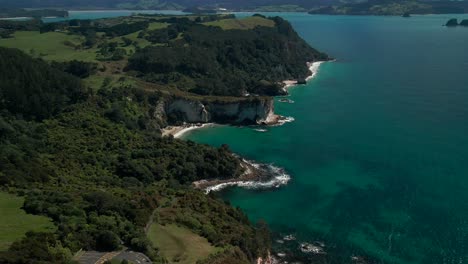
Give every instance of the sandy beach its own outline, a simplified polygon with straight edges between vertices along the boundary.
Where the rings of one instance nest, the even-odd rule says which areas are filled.
[[[311,75],[306,78],[306,81],[309,81],[315,77],[316,77],[317,74],[321,64],[325,62],[323,61],[319,61],[311,63],[308,64],[309,68],[310,72],[311,70]]]
[[[179,138],[189,131],[202,128],[209,126],[214,126],[214,124],[212,123],[208,123],[204,124],[187,124],[180,126],[169,126],[163,129],[162,130],[162,137],[171,135],[175,138]]]
[[[320,65],[325,62],[323,61],[316,61],[318,62],[307,63],[307,67],[308,65],[310,72],[311,70],[311,75],[305,78],[307,79],[304,80],[309,81],[311,80],[317,75]],[[297,80],[285,80],[284,82],[283,80],[284,87],[283,85],[283,89],[286,93],[289,88],[298,85]]]

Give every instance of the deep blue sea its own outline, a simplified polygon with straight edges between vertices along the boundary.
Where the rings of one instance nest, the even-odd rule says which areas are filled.
[[[292,179],[288,186],[267,190],[250,190],[234,188],[221,192],[222,197],[244,210],[252,220],[265,219],[275,233],[276,239],[288,234],[294,234],[298,240],[273,242],[277,251],[297,256],[305,263],[397,263],[468,263],[468,28],[448,28],[441,26],[454,15],[437,15],[415,16],[410,18],[361,16],[317,16],[293,13],[277,13],[291,22],[298,33],[312,46],[331,55],[336,61],[323,64],[316,78],[308,84],[292,88],[290,98],[294,104],[276,102],[276,112],[282,115],[295,117],[295,121],[262,133],[248,127],[231,127],[225,126],[196,130],[184,138],[217,146],[226,143],[237,153],[251,159],[284,167]],[[304,254],[298,250],[300,242],[323,244],[326,254]]]

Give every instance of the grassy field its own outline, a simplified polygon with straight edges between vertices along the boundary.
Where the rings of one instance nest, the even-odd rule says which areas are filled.
[[[169,23],[153,22],[149,24],[148,29],[149,30],[153,30],[165,28],[169,26]]]
[[[151,225],[148,235],[155,246],[159,248],[161,253],[170,263],[189,264],[196,263],[196,261],[208,257],[211,253],[215,253],[219,249],[211,245],[206,238],[201,237],[198,235],[185,228],[179,227],[175,225],[168,225],[164,226],[155,223]]]
[[[53,231],[55,228],[50,219],[46,217],[27,214],[21,208],[25,199],[12,195],[6,193],[0,192],[0,213],[1,211],[0,220],[0,250],[6,250],[11,243],[19,239],[28,231]]]
[[[72,45],[77,45],[83,42],[83,38],[75,35],[68,35],[64,33],[56,32],[50,32],[41,34],[37,31],[18,31],[14,33],[13,38],[0,39],[0,46],[20,49],[27,53],[36,57],[41,57],[47,60],[66,61],[73,60],[73,59],[85,61],[96,61],[96,49],[76,50]],[[66,45],[67,41],[70,45]]]
[[[138,36],[141,32],[141,30],[136,32],[126,35],[122,37],[117,37],[110,40],[111,41],[115,41],[119,43],[119,44],[123,44],[125,42],[121,39],[124,37],[130,39],[135,42],[137,42],[139,47],[142,48],[146,47],[152,44],[151,43],[151,42],[143,38],[138,38]],[[154,22],[150,23],[147,30],[153,30],[162,29],[167,27],[170,25],[167,23]],[[132,45],[123,48],[129,53],[135,52],[135,47]]]
[[[254,16],[256,17],[250,17],[242,19],[226,19],[215,21],[203,23],[204,24],[210,26],[216,26],[220,27],[225,30],[236,29],[240,29],[245,30],[252,29],[258,26],[273,27],[274,25],[274,21],[260,17]]]

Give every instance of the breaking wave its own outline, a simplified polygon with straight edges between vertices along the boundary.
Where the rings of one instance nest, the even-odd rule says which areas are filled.
[[[290,175],[288,175],[284,169],[270,164],[255,163],[251,161],[243,160],[245,162],[259,170],[263,173],[268,176],[268,180],[262,181],[235,181],[222,183],[212,186],[206,188],[204,192],[208,193],[212,191],[218,191],[228,187],[236,186],[248,189],[261,189],[278,188],[287,184],[291,179]]]

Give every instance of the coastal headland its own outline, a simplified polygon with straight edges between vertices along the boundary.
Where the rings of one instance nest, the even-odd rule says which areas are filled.
[[[209,102],[204,104],[198,100],[178,99],[170,103],[163,114],[169,114],[173,112],[179,112],[183,117],[185,124],[178,126],[169,126],[162,129],[162,136],[172,136],[177,138],[181,137],[186,133],[193,130],[208,127],[213,124],[248,125],[254,125],[271,126],[282,125],[285,123],[286,117],[279,115],[274,112],[274,97],[252,97],[250,98],[240,98],[231,102],[223,103],[215,102],[214,104]],[[288,89],[297,85],[304,84],[313,79],[317,75],[320,65],[325,61],[319,61],[306,64],[311,74],[302,80],[288,80],[282,81],[282,88],[287,95]],[[216,112],[212,115],[207,109],[211,109]]]
[[[276,188],[286,184],[292,179],[283,169],[270,164],[261,164],[246,160],[241,158],[241,165],[244,171],[239,177],[228,179],[222,179],[202,180],[194,182],[193,186],[206,192],[217,191],[232,186],[257,189],[272,188]],[[179,126],[170,126],[162,129],[162,136],[171,136],[175,138],[180,138],[191,131],[199,129],[203,129],[219,125],[214,123],[189,123]],[[273,106],[271,106],[267,112],[274,118],[265,118],[268,120],[272,120],[272,122],[265,122],[264,119],[259,122],[255,119],[254,125],[269,126],[276,126],[285,124],[286,117],[274,114]],[[325,62],[320,61],[307,64],[311,74],[305,78],[306,83],[313,80],[317,75],[321,64]],[[297,80],[288,80],[283,82],[285,91],[299,84]],[[273,104],[273,98],[269,98],[271,105]],[[231,125],[239,125],[239,123],[231,123]]]
[[[309,46],[285,19],[259,15],[238,19],[232,14],[184,16],[136,14],[128,17],[88,20],[67,20],[45,24],[38,20],[18,21],[1,21],[0,58],[0,121],[3,133],[0,139],[0,175],[1,191],[24,197],[23,209],[26,213],[44,216],[57,228],[39,232],[18,232],[7,242],[12,245],[6,252],[0,252],[0,262],[8,263],[69,261],[79,249],[118,252],[124,247],[143,253],[155,262],[168,263],[172,248],[155,246],[169,242],[152,239],[154,229],[168,231],[167,239],[183,231],[190,238],[205,242],[206,250],[215,254],[177,256],[181,264],[197,258],[202,264],[221,263],[266,263],[270,260],[271,240],[269,230],[265,223],[252,224],[243,212],[206,192],[234,185],[256,188],[279,187],[291,179],[284,170],[269,164],[261,164],[236,156],[226,144],[217,148],[189,141],[174,139],[193,129],[214,124],[239,125],[277,125],[290,120],[274,113],[274,96],[286,95],[283,80],[297,80],[302,84],[312,73],[306,62],[327,61],[329,57]],[[13,212],[22,212],[18,206]],[[184,228],[165,228],[179,226]]]

